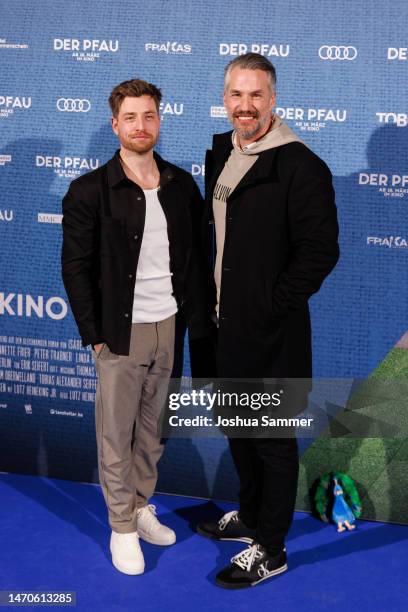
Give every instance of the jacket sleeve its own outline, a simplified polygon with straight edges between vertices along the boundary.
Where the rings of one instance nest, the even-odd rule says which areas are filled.
[[[97,300],[98,291],[97,256],[98,231],[99,218],[97,205],[89,203],[89,198],[85,198],[77,184],[72,183],[62,202],[63,221],[62,219],[63,240],[61,260],[62,268],[62,277],[70,305],[84,346],[97,344],[103,342],[100,333],[100,325]]]
[[[195,181],[191,178],[190,207],[190,213],[192,225],[192,246],[191,253],[187,275],[187,300],[188,304],[187,315],[187,321],[190,340],[193,340],[206,337],[213,333],[213,324],[211,320],[211,282],[202,242],[202,220],[204,209],[204,202],[199,189]]]
[[[283,317],[291,310],[302,308],[313,294],[318,291],[325,278],[335,266],[339,256],[338,237],[338,228],[335,198],[330,170],[316,155],[298,166],[293,175],[288,198],[288,216],[289,248],[287,264],[275,285],[272,297],[272,311],[275,316]]]

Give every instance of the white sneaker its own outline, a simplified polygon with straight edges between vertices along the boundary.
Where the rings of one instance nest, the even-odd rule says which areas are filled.
[[[137,532],[127,533],[123,534],[112,531],[110,543],[110,548],[112,556],[112,564],[121,572],[131,575],[143,574],[145,566],[143,554],[139,542],[139,537]]]
[[[152,544],[161,545],[170,545],[176,543],[176,535],[174,531],[165,525],[162,525],[156,517],[156,507],[150,503],[149,505],[139,509],[137,513],[137,528],[139,536],[144,540]]]

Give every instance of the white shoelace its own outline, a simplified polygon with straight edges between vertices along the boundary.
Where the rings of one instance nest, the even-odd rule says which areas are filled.
[[[228,513],[227,513],[219,520],[218,524],[219,528],[221,531],[225,529],[231,520],[238,520],[234,518],[239,516],[238,515],[238,511],[232,511]]]
[[[248,546],[249,548],[231,558],[231,562],[239,566],[242,570],[250,571],[254,562],[262,557],[262,553],[259,549],[259,544],[253,544]]]
[[[145,528],[150,531],[159,528],[161,525],[156,517],[156,505],[150,504],[145,507],[140,509],[138,512],[139,515],[142,511],[146,522]]]

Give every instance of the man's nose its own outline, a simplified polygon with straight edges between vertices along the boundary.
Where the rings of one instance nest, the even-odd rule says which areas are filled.
[[[242,111],[248,111],[252,110],[252,101],[249,95],[242,95],[240,101],[240,106]]]
[[[146,119],[142,116],[138,116],[135,118],[134,127],[139,131],[145,131],[146,127]]]

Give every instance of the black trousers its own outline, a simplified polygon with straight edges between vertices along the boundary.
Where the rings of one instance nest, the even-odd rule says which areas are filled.
[[[221,431],[227,436],[232,456],[240,482],[239,497],[239,513],[241,518],[248,527],[256,530],[256,541],[262,545],[271,553],[279,552],[284,546],[286,536],[292,523],[296,499],[299,468],[298,446],[294,429],[289,426],[269,430],[261,426],[251,425],[247,426],[220,427]],[[283,401],[278,408],[266,408],[254,411],[245,406],[214,406],[216,416],[241,418],[241,423],[245,423],[246,418],[256,417],[259,424],[265,416],[269,418],[291,418],[300,406],[305,406],[305,394],[295,384],[292,393],[287,383],[282,385],[289,402]],[[261,390],[271,396],[279,387],[260,381],[239,379],[218,381],[220,391],[226,393],[226,397],[236,397],[234,394],[256,398]]]
[[[298,443],[292,432],[291,437],[239,437],[228,436],[228,431],[224,431],[228,438],[231,452],[240,483],[239,498],[239,513],[247,527],[256,529],[256,541],[265,547],[269,552],[274,553],[282,549],[293,519],[297,490],[299,467]],[[285,377],[285,372],[269,371],[267,356],[263,355],[258,346],[244,346],[241,339],[224,332],[221,348],[219,333],[215,337],[217,372],[219,379],[235,379],[234,383],[221,382],[220,387],[230,390],[261,391],[260,382],[252,384],[243,382],[243,390],[235,380],[244,379],[256,380],[261,376],[267,378]],[[302,390],[295,389],[296,401],[290,403],[293,409],[284,408],[283,416],[290,416],[297,413],[306,406],[308,389]]]
[[[265,547],[270,553],[274,553],[283,548],[286,536],[292,523],[296,497],[299,466],[298,450],[296,438],[229,438],[230,449],[240,482],[239,501],[239,514],[245,524],[250,528],[256,529],[256,541]]]

